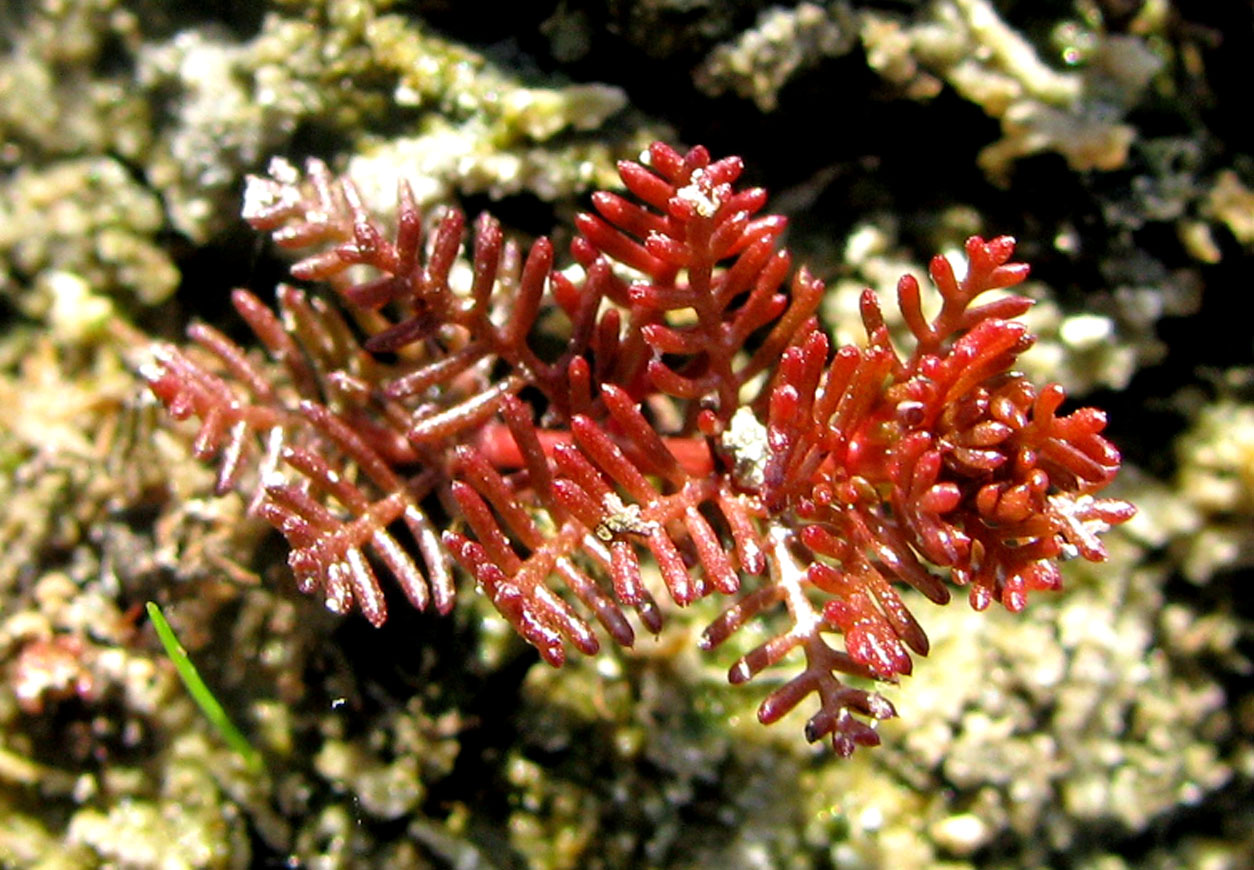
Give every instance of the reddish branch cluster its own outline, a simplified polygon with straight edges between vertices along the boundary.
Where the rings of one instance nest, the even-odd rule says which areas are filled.
[[[427,230],[404,184],[392,231],[366,212],[354,188],[312,161],[304,175],[282,162],[249,183],[243,217],[282,246],[311,252],[291,269],[294,278],[331,287],[328,300],[282,284],[276,314],[246,290],[231,297],[270,358],[253,356],[204,323],[188,330],[196,348],[157,347],[144,375],[175,418],[198,417],[195,454],[219,462],[218,493],[239,488],[290,543],[290,565],[302,590],[321,592],[337,613],[357,607],[376,625],[387,617],[376,568],[384,565],[416,607],[451,608],[456,562],[545,661],[560,666],[570,646],[591,656],[603,634],[629,647],[637,629],[661,630],[660,592],[682,606],[717,592],[732,602],[701,638],[712,649],[762,614],[774,636],[732,665],[729,680],[742,683],[799,649],[802,670],[766,697],[758,718],[773,722],[813,693],[819,704],[805,731],[809,741],[829,736],[840,755],[878,741],[872,723],[895,712],[879,695],[842,682],[842,674],[893,682],[927,649],[927,638],[896,589],[904,583],[938,604],[949,599],[945,579],[966,587],[977,610],[996,599],[1017,612],[1031,590],[1058,588],[1060,557],[1105,558],[1098,534],[1133,515],[1129,503],[1094,496],[1115,477],[1120,455],[1101,435],[1105,415],[1088,407],[1060,417],[1061,387],[1036,388],[1012,367],[1034,339],[1016,319],[1031,303],[1020,296],[985,293],[1021,283],[1028,266],[1011,262],[1012,239],[969,239],[964,278],[941,256],[929,268],[943,306],[931,320],[922,311],[919,284],[907,275],[898,286],[898,304],[911,335],[908,354],[896,351],[873,293],[861,298],[867,343],[833,350],[815,315],[825,287],[776,246],[785,219],[759,215],[767,194],[735,187],[742,161],[655,144],[645,164],[623,162],[619,170],[630,197],[597,192],[571,249],[579,270],[556,271],[552,243],[540,238],[524,255],[485,214],[463,254],[463,214],[449,209]]]

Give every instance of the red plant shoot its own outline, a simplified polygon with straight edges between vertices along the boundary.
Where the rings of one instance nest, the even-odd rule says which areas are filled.
[[[190,328],[191,350],[159,344],[143,374],[174,417],[201,421],[192,451],[219,464],[217,492],[239,490],[287,539],[296,582],[342,614],[356,607],[376,626],[388,617],[377,570],[383,566],[415,607],[452,608],[457,565],[547,662],[559,667],[572,649],[593,656],[607,637],[623,647],[663,627],[659,594],[682,606],[715,594],[729,603],[700,639],[711,650],[766,613],[775,634],[730,666],[729,681],[740,684],[789,658],[801,668],[762,702],[758,718],[768,724],[815,695],[806,739],[829,738],[840,755],[879,741],[873,723],[895,714],[882,695],[844,682],[845,675],[895,683],[929,647],[900,587],[945,604],[950,584],[968,587],[972,606],[1022,610],[1031,591],[1059,588],[1061,558],[1105,559],[1100,533],[1132,517],[1131,504],[1097,496],[1119,470],[1120,454],[1102,435],[1106,417],[1091,407],[1061,415],[1062,387],[1032,385],[1013,365],[1035,340],[1019,320],[1030,300],[1003,292],[1028,276],[1009,237],[968,239],[963,277],[941,256],[928,269],[942,308],[929,319],[913,276],[900,279],[897,303],[910,335],[904,351],[893,345],[876,295],[862,294],[865,344],[835,348],[815,315],[825,287],[777,244],[786,220],[763,214],[765,191],[736,187],[743,163],[695,148],[684,154],[658,143],[643,162],[619,164],[627,194],[597,192],[570,251],[583,274],[570,278],[546,238],[522,252],[487,215],[477,220],[464,252],[465,218],[450,209],[427,227],[402,183],[393,231],[367,212],[352,184],[311,160],[304,174],[277,160],[268,178],[250,178],[243,217],[282,246],[304,252],[291,275],[330,288],[326,297],[282,284],[276,314],[246,290],[231,298],[269,356],[263,362],[204,324]]]

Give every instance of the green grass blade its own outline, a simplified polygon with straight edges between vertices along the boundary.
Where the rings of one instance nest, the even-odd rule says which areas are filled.
[[[165,650],[172,661],[180,678],[190,694],[212,725],[229,747],[241,757],[250,771],[259,775],[264,769],[264,763],[260,755],[237,728],[203,680],[159,608],[153,601],[146,604],[149,617]]]

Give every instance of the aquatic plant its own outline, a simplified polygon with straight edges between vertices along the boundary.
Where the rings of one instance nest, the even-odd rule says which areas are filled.
[[[576,221],[572,268],[558,270],[553,244],[542,237],[523,252],[488,214],[477,219],[467,252],[463,213],[448,208],[428,228],[403,182],[391,226],[368,212],[354,186],[312,160],[303,173],[281,160],[248,184],[242,216],[284,248],[305,252],[290,274],[330,289],[325,297],[284,283],[277,288],[278,314],[250,292],[236,289],[231,300],[269,356],[250,354],[207,323],[190,326],[191,347],[157,344],[143,375],[174,418],[198,418],[194,455],[218,461],[217,493],[237,490],[287,539],[295,581],[340,614],[356,607],[375,626],[388,617],[377,568],[386,568],[415,608],[454,606],[457,565],[547,663],[560,667],[571,649],[594,656],[605,637],[631,647],[638,628],[662,630],[661,595],[680,607],[716,594],[730,603],[701,636],[702,649],[715,649],[753,620],[769,627],[770,638],[731,665],[728,679],[743,684],[796,652],[802,667],[761,702],[759,720],[774,722],[813,694],[818,703],[804,730],[809,741],[828,737],[841,756],[878,741],[874,725],[895,711],[866,681],[895,682],[929,644],[898,587],[909,586],[937,605],[949,600],[948,583],[968,587],[972,606],[1022,610],[1031,591],[1059,588],[1061,558],[1105,559],[1100,533],[1133,515],[1130,503],[1097,496],[1120,468],[1119,452],[1102,436],[1105,415],[1092,407],[1059,414],[1066,395],[1060,385],[1035,386],[1013,366],[1035,339],[1018,319],[1032,303],[1006,291],[1028,276],[1009,237],[967,240],[965,270],[937,256],[928,268],[941,308],[928,318],[917,279],[902,277],[896,300],[906,328],[895,340],[870,289],[860,297],[866,342],[836,349],[815,316],[825,286],[779,246],[785,219],[765,214],[766,191],[736,187],[743,163],[657,144],[642,162],[618,166],[628,196],[600,191]]]

